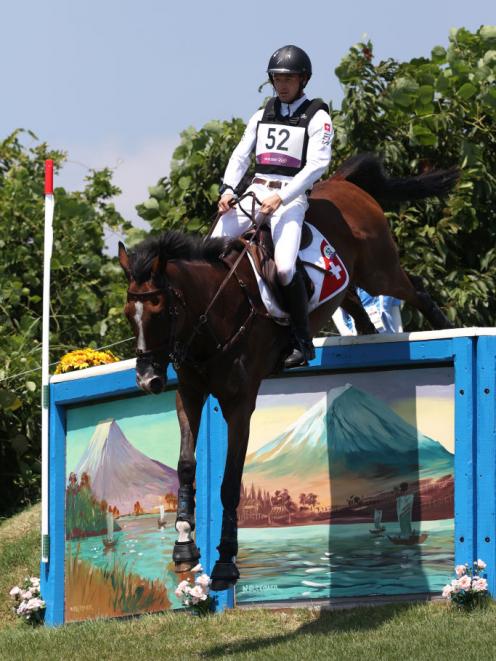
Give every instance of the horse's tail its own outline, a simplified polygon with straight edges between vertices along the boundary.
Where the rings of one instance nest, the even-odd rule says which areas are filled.
[[[385,172],[382,161],[378,156],[372,153],[362,153],[348,159],[341,165],[332,178],[344,179],[360,187],[377,200],[382,203],[421,199],[433,196],[442,196],[448,193],[459,178],[459,169],[456,165],[448,169],[428,171],[417,176],[405,177],[389,177]]]

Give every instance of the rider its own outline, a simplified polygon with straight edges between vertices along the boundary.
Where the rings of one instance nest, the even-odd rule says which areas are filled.
[[[238,236],[250,228],[251,220],[239,207],[243,205],[247,213],[251,213],[251,199],[247,198],[232,208],[236,198],[235,192],[249,166],[251,153],[255,150],[255,175],[246,192],[253,192],[261,203],[257,215],[257,222],[261,222],[265,216],[270,216],[270,225],[274,246],[274,256],[278,277],[281,284],[295,342],[295,350],[286,363],[287,367],[305,364],[316,356],[309,331],[307,294],[302,276],[295,268],[300,243],[303,219],[308,206],[307,193],[330,165],[333,130],[327,107],[321,99],[309,100],[303,91],[312,74],[311,62],[307,54],[297,46],[287,45],[274,52],[269,61],[267,72],[276,94],[265,106],[251,117],[241,140],[233,152],[226,169],[220,191],[221,195],[218,205],[221,216],[211,236]]]

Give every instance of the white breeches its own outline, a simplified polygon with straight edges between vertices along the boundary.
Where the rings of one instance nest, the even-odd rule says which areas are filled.
[[[303,194],[286,205],[282,204],[269,219],[274,248],[274,258],[279,279],[282,285],[289,285],[295,273],[295,266],[300,244],[302,225],[308,205],[307,197]],[[251,228],[251,219],[242,212],[238,205],[220,217],[211,237],[230,236],[237,237]],[[277,189],[269,189],[261,184],[251,184],[245,192],[254,192],[257,198],[262,201],[273,193],[277,193]],[[252,210],[252,197],[248,197],[242,200],[241,205],[249,215]],[[264,219],[257,212],[260,205],[255,205],[256,223]]]

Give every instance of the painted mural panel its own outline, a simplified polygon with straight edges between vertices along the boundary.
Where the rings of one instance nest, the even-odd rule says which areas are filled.
[[[171,564],[172,550],[176,536],[174,524],[176,514],[178,482],[176,469],[179,449],[179,430],[175,409],[175,391],[152,397],[140,396],[79,407],[70,407],[67,412],[65,621],[72,621],[98,617],[114,617],[174,608],[182,605],[173,593],[178,581]]]
[[[454,463],[454,376],[452,367],[443,367],[311,376],[264,382],[254,412],[238,516],[240,548],[238,562],[242,577],[237,587],[237,602],[304,600],[440,591],[451,571],[454,557],[453,467]]]

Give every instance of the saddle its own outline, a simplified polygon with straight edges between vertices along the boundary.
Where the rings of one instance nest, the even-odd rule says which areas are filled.
[[[258,229],[255,228],[251,229],[242,235],[239,240],[242,246],[248,245],[248,251],[251,257],[256,270],[259,275],[265,282],[270,289],[278,305],[284,310],[286,309],[285,298],[283,294],[282,287],[277,276],[277,271],[274,259],[274,247],[270,227],[266,224],[262,224],[254,241],[253,238]],[[302,262],[298,256],[296,263],[296,269],[301,273],[304,282],[308,300],[313,296],[315,287]],[[299,251],[309,246],[312,241],[312,232],[310,227],[307,223],[303,223],[302,232]]]

